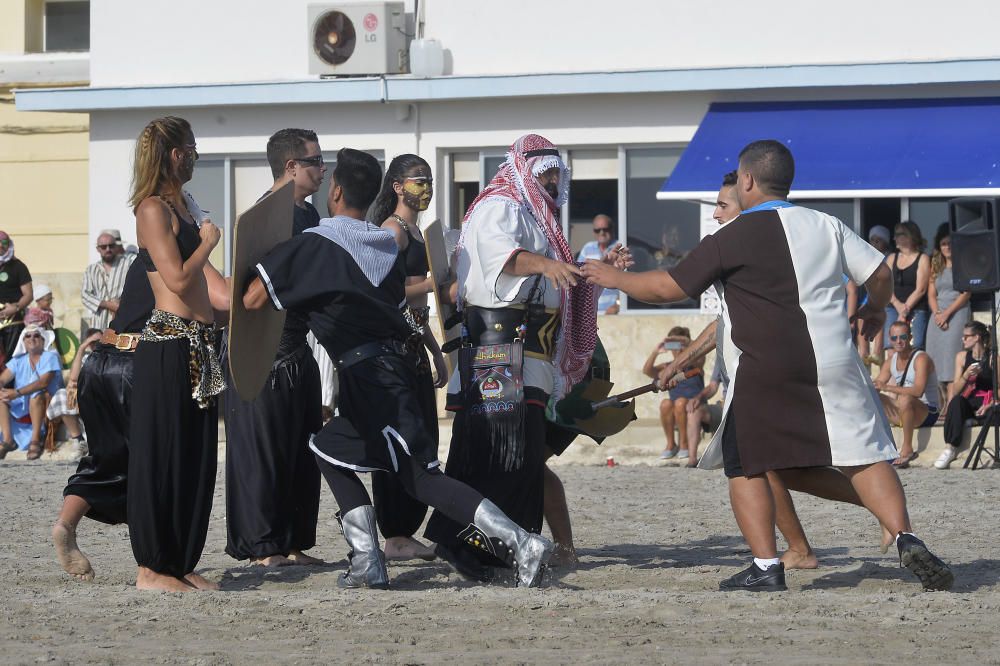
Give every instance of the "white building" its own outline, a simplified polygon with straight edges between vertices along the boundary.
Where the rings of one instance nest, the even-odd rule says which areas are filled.
[[[756,138],[786,138],[799,158],[799,174],[810,181],[800,194],[861,230],[911,217],[929,234],[946,218],[944,199],[962,193],[1000,194],[1000,64],[1000,45],[978,26],[994,25],[1000,10],[982,0],[811,3],[764,0],[756,3],[643,0],[603,3],[580,0],[481,2],[473,0],[407,0],[400,31],[437,40],[444,49],[444,73],[430,78],[399,75],[323,78],[311,72],[313,33],[307,0],[219,2],[105,0],[91,5],[90,86],[80,88],[20,91],[17,109],[90,113],[90,236],[105,226],[131,227],[127,201],[133,140],[150,118],[173,113],[191,120],[201,157],[191,188],[216,222],[227,226],[268,187],[271,179],[263,157],[267,137],[281,127],[315,128],[329,160],[342,145],[365,149],[387,159],[402,152],[420,153],[435,169],[434,213],[454,227],[517,135],[536,131],[558,144],[574,172],[571,197],[564,216],[574,248],[590,238],[590,219],[597,213],[611,213],[621,236],[648,267],[669,259],[666,241],[683,253],[697,241],[704,209],[689,200],[712,196],[743,142]],[[844,151],[844,122],[853,123],[867,152]],[[681,159],[681,193],[656,195]],[[913,176],[909,159],[942,164],[939,173]],[[873,157],[898,166],[899,173],[870,173]],[[890,102],[877,116],[864,115],[871,99]],[[777,110],[784,112],[755,127],[755,113]],[[650,305],[623,303],[625,313],[648,312]],[[366,23],[349,3],[329,3]],[[838,154],[834,165],[819,159],[831,148]],[[384,17],[379,27],[400,36]],[[691,142],[704,153],[683,154]],[[664,320],[648,343],[667,330]],[[674,314],[693,314],[691,302]],[[705,319],[683,318],[695,328]],[[812,102],[835,102],[817,110]]]

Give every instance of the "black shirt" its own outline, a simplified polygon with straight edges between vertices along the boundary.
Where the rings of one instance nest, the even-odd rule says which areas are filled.
[[[0,267],[0,303],[9,304],[16,304],[22,296],[21,287],[33,281],[28,267],[15,257]]]
[[[128,270],[120,299],[118,311],[108,326],[117,333],[137,333],[141,332],[155,305],[155,298],[148,278],[145,264],[140,261],[134,261]]]
[[[386,339],[404,340],[412,333],[400,310],[400,304],[405,299],[403,259],[398,255],[392,269],[379,288],[372,284],[349,253],[338,244],[318,234],[304,233],[278,245],[260,263],[259,274],[275,307],[307,313],[309,326],[319,341],[332,356],[336,357],[353,348],[366,343]]]
[[[309,329],[308,324],[308,317],[304,312],[289,310],[286,315],[286,319],[278,349],[277,359],[281,359],[296,351],[302,346],[306,344],[306,337]],[[304,202],[304,207],[294,206],[293,227],[293,237],[300,235],[307,229],[318,225],[320,218],[318,211],[308,202]]]

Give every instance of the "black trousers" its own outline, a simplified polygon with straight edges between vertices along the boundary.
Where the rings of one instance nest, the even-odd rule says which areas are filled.
[[[227,554],[236,559],[260,559],[277,554],[286,555],[293,550],[306,550],[315,546],[321,476],[314,455],[308,446],[310,437],[322,427],[320,374],[318,367],[308,346],[304,346],[277,364],[260,394],[252,401],[242,401],[230,382],[224,396],[224,414],[227,438],[226,473],[226,496]]]
[[[372,490],[378,527],[384,538],[401,537],[409,537],[416,533],[423,522],[429,505],[416,499],[396,475],[381,471],[377,471],[372,473]],[[435,391],[428,358],[425,349],[421,348],[419,352],[420,356],[413,359],[417,366],[417,389],[416,398],[424,418],[424,426],[436,444],[439,440],[438,416]],[[435,447],[435,458],[438,451]]]
[[[87,429],[89,453],[79,463],[75,474],[69,477],[63,496],[73,495],[83,498],[91,507],[86,517],[109,524],[126,523],[126,513],[130,419],[133,384],[133,364],[134,352],[119,350],[109,345],[99,345],[87,358],[82,367],[78,381],[78,400],[80,416]]]
[[[134,378],[128,474],[127,510],[131,544],[137,564],[163,574],[179,577],[192,572],[199,561],[206,539],[216,475],[218,410],[214,400],[207,409],[200,409],[192,396],[189,368],[190,355],[187,339],[158,342],[141,341],[134,353]]]
[[[971,400],[961,395],[956,395],[950,402],[947,408],[944,425],[944,439],[947,444],[958,447],[961,442],[965,428],[965,421],[975,417],[975,413],[982,405],[983,399],[973,396]]]
[[[23,321],[0,329],[0,354],[2,354],[2,358],[0,358],[0,368],[4,367],[12,357],[21,333],[24,328]]]
[[[483,419],[473,419],[472,423],[467,423],[468,415],[465,411],[457,412],[453,426],[453,432],[445,474],[469,485],[495,504],[508,516],[523,528],[536,534],[541,531],[543,516],[544,449],[546,433],[546,422],[543,405],[530,401],[525,403],[524,446],[523,463],[518,467],[508,471],[494,455],[489,426]],[[430,517],[425,533],[425,538],[450,548],[468,547],[456,536],[466,525],[457,523],[442,512],[436,510]]]

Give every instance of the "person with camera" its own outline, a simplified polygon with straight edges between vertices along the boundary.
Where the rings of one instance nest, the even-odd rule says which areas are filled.
[[[697,466],[697,441],[692,442],[688,435],[687,423],[689,416],[687,410],[688,402],[701,394],[704,387],[703,369],[704,357],[700,357],[690,365],[677,370],[686,376],[669,386],[669,397],[662,400],[660,406],[660,419],[667,441],[666,447],[660,456],[661,461],[676,457],[680,459],[689,459],[688,466]],[[673,359],[691,344],[689,328],[675,327],[668,332],[668,336],[652,350],[643,367],[643,373],[653,379],[657,379],[666,363],[657,364],[656,360],[661,354],[670,353]],[[674,431],[676,426],[681,446],[675,442]],[[695,453],[691,455],[692,448]]]

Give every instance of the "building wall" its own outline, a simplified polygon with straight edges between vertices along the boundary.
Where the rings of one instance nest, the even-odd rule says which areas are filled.
[[[749,5],[731,0],[712,2],[641,0],[613,3],[511,0],[502,5],[471,0],[434,0],[426,3],[425,36],[438,39],[446,50],[446,72],[459,75],[584,71],[609,71],[839,63],[927,61],[996,57],[1000,48],[994,39],[971,39],[968,27],[982,19],[983,0],[956,0],[945,5],[927,0],[845,1],[830,4],[765,0]],[[286,0],[279,5],[267,0],[203,2],[199,0],[176,0],[170,4],[112,0],[92,3],[93,86],[150,85],[186,82],[239,82],[312,78],[308,73],[307,6],[316,0]],[[185,25],[180,45],[177,32],[157,28],[161,21],[179,20]],[[406,0],[407,12],[413,12],[413,0]]]

